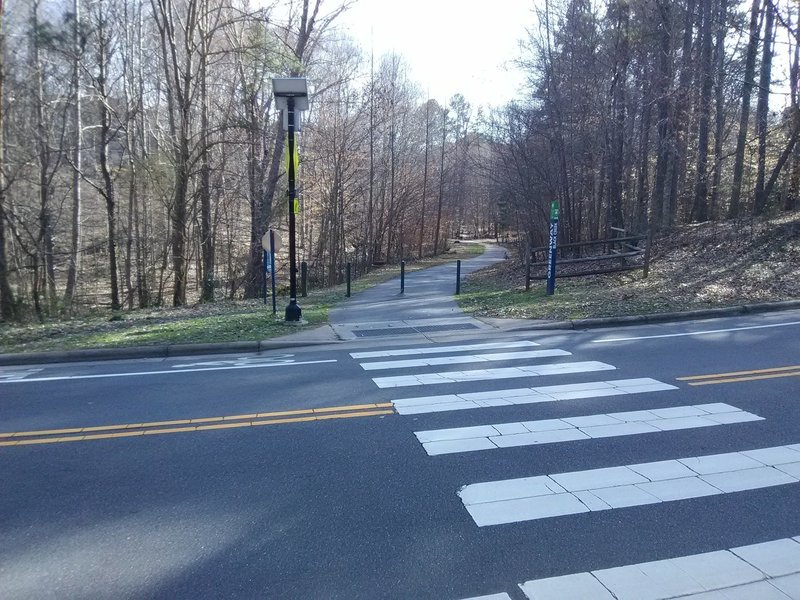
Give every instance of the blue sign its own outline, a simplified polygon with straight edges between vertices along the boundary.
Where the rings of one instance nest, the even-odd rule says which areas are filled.
[[[547,295],[553,295],[555,290],[556,270],[557,244],[558,231],[559,211],[558,203],[554,200],[551,204],[551,216],[549,232],[549,247],[547,271]]]

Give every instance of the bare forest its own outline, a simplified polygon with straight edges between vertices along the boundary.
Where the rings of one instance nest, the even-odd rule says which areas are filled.
[[[428,98],[400,55],[377,56],[355,44],[340,23],[350,0],[287,0],[272,4],[242,0],[0,0],[0,305],[3,321],[59,318],[92,306],[119,311],[259,296],[261,283],[261,238],[268,229],[286,230],[285,134],[272,94],[271,77],[307,76],[313,92],[299,139],[298,259],[308,263],[310,278],[319,286],[339,283],[349,261],[358,275],[379,264],[433,256],[459,235],[524,239],[537,246],[543,242],[551,200],[560,202],[563,242],[599,239],[613,227],[640,233],[665,231],[684,223],[746,218],[797,209],[800,189],[800,8],[795,0],[538,0],[531,2],[530,23],[515,63],[528,77],[518,99],[501,107],[474,107],[458,93],[444,105]]]

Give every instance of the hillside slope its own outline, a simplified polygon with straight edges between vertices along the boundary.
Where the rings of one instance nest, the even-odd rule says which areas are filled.
[[[684,226],[654,239],[650,276],[644,280],[640,271],[611,275],[559,279],[555,296],[546,297],[543,282],[534,281],[530,292],[524,292],[524,267],[517,262],[510,261],[472,275],[467,282],[459,302],[464,310],[476,316],[543,319],[568,319],[679,311],[800,298],[800,211],[769,219],[749,219]]]

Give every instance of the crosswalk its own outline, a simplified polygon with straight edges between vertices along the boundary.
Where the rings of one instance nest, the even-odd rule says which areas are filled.
[[[554,419],[497,420],[464,426],[416,430],[413,435],[429,457],[495,452],[514,447],[531,447],[532,453],[539,445],[578,443],[632,435],[654,437],[673,430],[709,430],[766,420],[761,416],[724,401],[662,408],[647,401],[652,395],[673,392],[679,387],[652,377],[620,378],[606,376],[618,367],[595,360],[576,360],[572,353],[558,348],[545,348],[529,340],[380,350],[351,353],[378,388],[396,391],[392,403],[397,413],[406,417],[445,412],[437,421],[454,411],[493,409],[547,403],[598,399],[635,394],[641,405],[639,410],[581,414]],[[800,482],[800,444],[786,444],[719,454],[681,455],[655,462],[626,463],[578,471],[548,472],[534,466],[529,477],[464,482],[460,489],[453,489],[453,497],[480,528],[691,499],[728,494]],[[519,583],[519,589],[529,598],[632,598],[647,597],[626,591],[631,581],[616,582],[592,572]],[[795,570],[782,572],[781,588],[768,572],[748,561],[754,575],[745,583],[752,586],[769,586],[783,597],[800,598],[800,538],[779,541],[796,553]],[[748,560],[744,554],[721,549],[719,553],[674,559],[685,569],[702,569],[705,560]],[[707,600],[731,597],[734,579],[712,586],[696,585],[688,592],[675,593],[675,597],[708,592]],[[525,385],[542,377],[576,377],[595,380],[534,386]],[[425,386],[451,384],[445,394],[424,394]],[[640,565],[634,565],[629,572],[651,586]],[[476,365],[464,370],[445,369],[460,365]],[[492,366],[508,360],[516,366]],[[485,598],[507,598],[505,592]],[[651,597],[669,598],[668,591]],[[797,596],[785,591],[793,586]]]
[[[414,433],[429,455],[435,455],[485,449],[504,448],[597,438],[611,437],[704,427],[740,422],[763,420],[760,416],[739,409],[724,402],[681,407],[589,415],[560,419],[550,419],[423,431]]]

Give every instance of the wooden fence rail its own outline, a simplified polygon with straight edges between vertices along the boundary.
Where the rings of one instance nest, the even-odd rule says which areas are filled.
[[[591,241],[570,243],[557,246],[556,277],[575,277],[622,272],[642,269],[645,279],[649,274],[649,270],[651,243],[648,235],[634,235],[617,228],[611,228],[623,235]],[[530,249],[526,256],[526,290],[530,289],[530,280],[547,280],[547,273],[532,274],[532,269],[548,266],[547,255],[548,247],[543,246]],[[582,269],[558,272],[560,266],[581,264],[592,265],[608,261],[617,261],[623,264],[613,264],[607,268],[586,270]],[[582,257],[582,249],[601,246],[601,253]],[[542,253],[544,260],[537,260],[537,253]],[[635,260],[640,256],[642,260]]]

